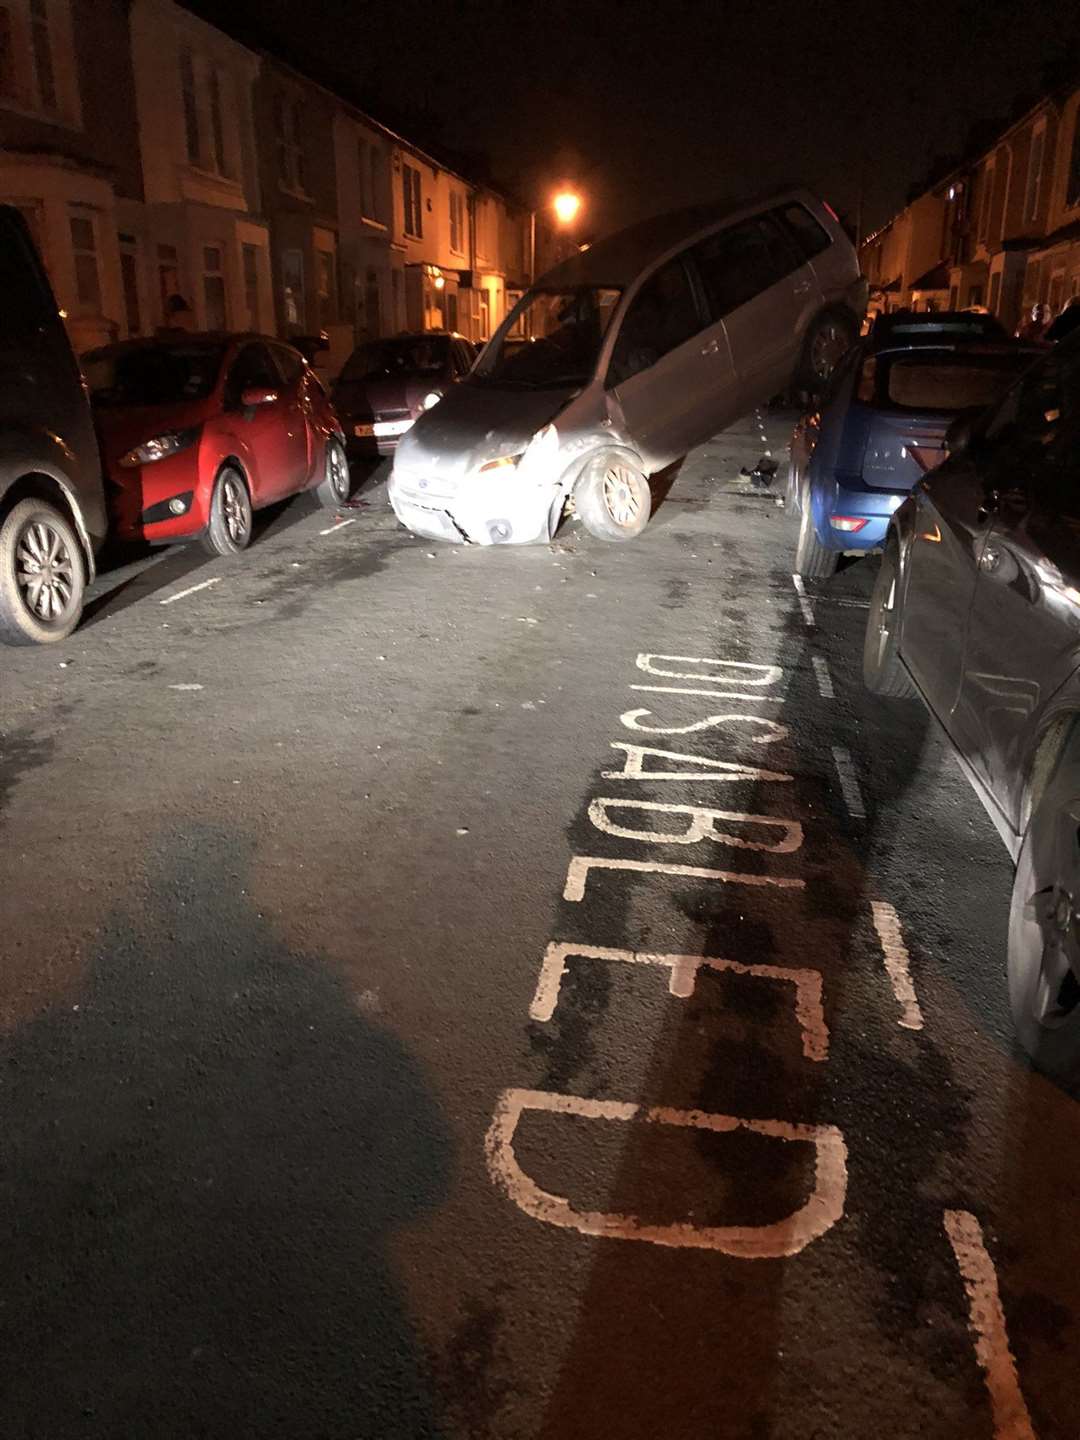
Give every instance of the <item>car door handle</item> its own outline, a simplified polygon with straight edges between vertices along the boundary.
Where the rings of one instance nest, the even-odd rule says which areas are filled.
[[[720,348],[720,344],[717,339],[713,339],[704,346],[701,351],[701,355],[710,355],[719,353]]]
[[[977,518],[979,522],[985,521],[999,509],[1000,494],[995,488],[984,492],[984,496],[977,513]]]

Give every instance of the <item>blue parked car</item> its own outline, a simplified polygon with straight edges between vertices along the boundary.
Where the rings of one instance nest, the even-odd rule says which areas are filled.
[[[1042,350],[1010,339],[990,317],[955,313],[886,316],[841,362],[819,407],[800,416],[792,439],[787,504],[799,523],[794,572],[807,577],[827,577],[834,572],[842,552],[874,550],[884,543],[890,517],[923,474],[944,459],[944,436],[949,423],[961,412],[977,413],[989,405]]]

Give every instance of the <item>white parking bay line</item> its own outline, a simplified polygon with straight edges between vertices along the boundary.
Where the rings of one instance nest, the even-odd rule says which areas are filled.
[[[920,1031],[924,1026],[924,1021],[910,972],[909,956],[903,937],[901,925],[895,908],[887,902],[873,901],[871,907],[875,926],[881,945],[886,970],[895,996],[901,1007],[901,1015],[898,1023],[905,1028]]]
[[[806,592],[802,576],[792,573],[792,579],[804,620],[808,627],[816,627],[815,615],[812,603]]]
[[[976,1358],[983,1369],[991,1403],[996,1440],[1035,1440],[1034,1430],[1020,1387],[1015,1361],[1009,1345],[1005,1319],[993,1263],[985,1247],[981,1225],[972,1213],[960,1210],[946,1210],[943,1222],[965,1287],[969,1304],[969,1326],[975,1341]]]
[[[825,699],[835,699],[835,693],[827,662],[824,657],[815,654],[812,659],[820,695]]]
[[[857,818],[865,818],[866,810],[856,776],[854,765],[849,751],[845,747],[833,746],[832,751],[844,800],[851,815]]]
[[[323,536],[331,534],[338,530],[356,522],[355,517],[340,520],[330,527],[319,532]]]
[[[221,577],[214,577],[175,594],[160,600],[160,605],[168,605],[197,592],[215,585],[220,582]]]

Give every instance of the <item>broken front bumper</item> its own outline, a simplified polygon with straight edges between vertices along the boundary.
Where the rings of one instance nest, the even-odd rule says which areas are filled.
[[[552,513],[559,493],[558,485],[548,482],[521,483],[517,478],[499,478],[491,481],[471,480],[452,487],[441,481],[438,489],[422,482],[390,482],[389,497],[398,521],[414,533],[429,538],[488,545],[546,542],[550,538]]]

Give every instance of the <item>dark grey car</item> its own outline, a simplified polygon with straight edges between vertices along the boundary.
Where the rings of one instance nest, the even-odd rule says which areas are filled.
[[[1080,342],[1077,335],[1040,360],[979,420],[959,419],[946,434],[949,459],[926,475],[893,517],[871,604],[864,654],[865,683],[878,694],[898,696],[920,694],[945,731],[1016,862],[1007,951],[1010,993],[1018,1037],[1040,1066],[1061,1077],[1080,1078]]]
[[[93,575],[95,554],[105,539],[107,525],[100,459],[86,389],[53,296],[22,216],[13,208],[0,206],[0,487],[0,639],[13,645],[62,641],[80,621],[85,586]]]
[[[852,245],[829,208],[803,190],[789,190],[749,204],[703,206],[652,219],[598,243],[549,272],[514,307],[465,380],[420,416],[398,445],[390,486],[390,498],[400,521],[420,535],[486,544],[548,540],[570,500],[592,533],[611,540],[628,539],[642,531],[651,511],[648,478],[754,407],[796,382],[810,389],[824,382],[857,334],[867,294]]]

